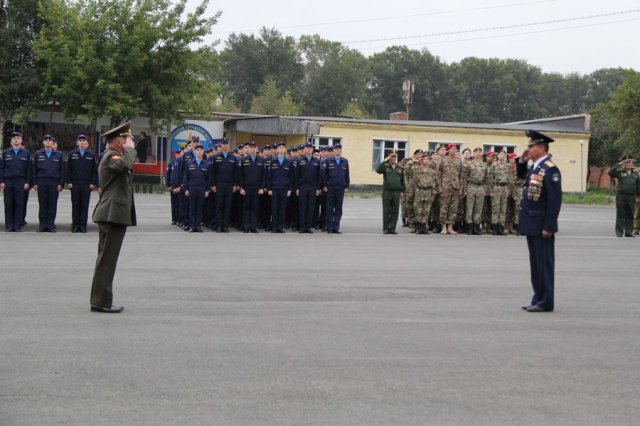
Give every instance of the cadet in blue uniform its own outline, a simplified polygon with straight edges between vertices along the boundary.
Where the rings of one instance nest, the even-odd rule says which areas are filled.
[[[286,152],[286,148],[284,142],[280,142],[276,144],[277,155],[267,163],[267,177],[266,182],[268,193],[271,198],[272,226],[272,232],[277,233],[285,233],[284,229],[286,221],[287,199],[291,196],[294,178],[294,174],[292,162],[285,156]]]
[[[248,155],[241,160],[239,171],[239,177],[240,195],[244,196],[243,205],[243,220],[244,232],[258,233],[257,226],[258,226],[259,196],[264,193],[265,183],[265,163],[263,159],[257,156],[257,147],[255,142],[252,141],[247,143],[248,151]]]
[[[349,164],[347,159],[342,157],[342,146],[339,144],[333,147],[333,151],[334,157],[326,160],[324,171],[324,191],[327,197],[327,215],[326,224],[328,233],[341,234],[340,225],[344,195],[348,191],[350,183]]]
[[[70,152],[68,158],[66,165],[66,180],[71,193],[72,213],[72,233],[80,232],[85,234],[87,230],[88,212],[91,192],[96,188],[98,179],[97,165],[94,153],[88,149],[89,145],[86,135],[82,134],[77,136],[77,147]]]
[[[314,233],[311,229],[313,225],[313,217],[317,195],[319,196],[321,188],[321,170],[320,161],[313,157],[314,146],[312,142],[307,142],[304,147],[304,155],[296,162],[295,173],[296,178],[295,183],[296,194],[299,198],[299,215],[300,233]]]
[[[559,169],[549,158],[548,152],[549,144],[555,140],[534,130],[529,130],[525,133],[529,138],[528,147],[518,161],[518,175],[523,176],[528,159],[533,160],[533,166],[526,171],[524,187],[521,200],[521,209],[519,219],[519,231],[522,235],[526,235],[529,252],[531,273],[531,280],[534,294],[530,304],[522,307],[526,312],[549,312],[554,310],[554,268],[555,264],[554,245],[554,235],[558,230],[558,218],[562,202],[561,175]]]
[[[216,199],[215,203],[219,221],[217,231],[226,233],[229,232],[229,223],[231,207],[232,195],[237,189],[237,173],[238,165],[236,155],[229,153],[229,140],[223,139],[220,144],[222,152],[213,157],[211,172],[211,189],[215,194]]]
[[[182,185],[185,192],[184,192],[189,204],[189,224],[190,232],[203,232],[201,226],[205,199],[209,196],[209,191],[210,183],[209,178],[210,174],[209,169],[211,164],[203,158],[204,148],[200,145],[195,146],[195,158],[186,163],[184,180]]]
[[[37,151],[34,155],[33,173],[34,177],[34,190],[37,191],[39,206],[39,225],[38,232],[56,232],[55,220],[57,212],[57,205],[59,192],[63,189],[64,183],[64,164],[63,157],[61,152],[53,149],[53,138],[49,135],[45,135],[43,139],[44,148]]]
[[[31,165],[32,167],[30,156],[28,151],[22,147],[22,134],[14,131],[11,135],[11,147],[4,150],[2,156],[3,161],[2,173],[0,176],[0,189],[4,189],[5,221],[5,227],[8,232],[20,232],[23,225],[25,192],[29,190],[32,182]]]
[[[176,149],[173,153],[173,161],[168,162],[167,166],[166,175],[166,183],[170,191],[171,222],[172,225],[176,225],[178,216],[177,211],[177,194],[178,193],[174,192],[175,187],[173,186],[176,173],[176,168],[177,160],[181,149]]]

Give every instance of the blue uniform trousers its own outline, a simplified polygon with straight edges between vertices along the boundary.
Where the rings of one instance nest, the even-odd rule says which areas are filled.
[[[203,218],[203,214],[205,198],[205,188],[191,188],[189,191],[188,203],[189,205],[189,227],[192,229],[197,230],[201,229],[201,225]]]
[[[327,213],[326,226],[328,231],[339,231],[344,197],[344,188],[333,188],[329,187],[326,195]]]
[[[527,236],[527,242],[529,251],[531,275],[531,281],[534,294],[530,305],[536,305],[548,311],[554,310],[554,268],[555,264],[554,245],[555,240],[553,236],[545,239],[541,236]]]
[[[245,188],[245,195],[243,198],[243,226],[245,230],[249,230],[256,231],[257,229],[260,196],[258,195],[259,188]]]
[[[271,205],[272,223],[272,227],[273,231],[280,231],[284,230],[285,225],[286,221],[287,201],[288,199],[287,195],[288,189],[272,189]]]
[[[217,227],[227,228],[229,227],[229,223],[233,191],[233,185],[217,185],[216,190],[215,202],[218,219]]]
[[[53,230],[55,227],[55,220],[57,212],[57,205],[59,193],[57,190],[58,182],[57,180],[40,180],[37,185],[37,190],[39,206],[39,228],[42,230]]]
[[[74,184],[71,190],[72,216],[72,226],[75,227],[80,226],[87,227],[89,205],[91,192],[89,188],[89,184],[79,184]]]
[[[5,181],[4,197],[5,211],[5,227],[9,230],[19,230],[22,226],[24,218],[25,198],[24,184],[27,182],[22,178],[6,178]]]
[[[306,190],[301,189],[299,192],[299,217],[300,229],[303,230],[311,229],[313,225],[313,218],[316,200],[316,189]]]

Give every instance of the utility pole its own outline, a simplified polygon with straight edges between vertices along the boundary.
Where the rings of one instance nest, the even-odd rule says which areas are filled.
[[[404,103],[406,108],[407,120],[409,120],[410,114],[410,108],[413,102],[413,96],[415,89],[414,83],[410,80],[404,80],[403,82],[402,95]]]

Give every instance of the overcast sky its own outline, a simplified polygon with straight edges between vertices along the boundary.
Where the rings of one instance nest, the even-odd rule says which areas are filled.
[[[640,0],[452,0],[448,1],[416,0],[338,0],[294,1],[279,0],[259,1],[229,0],[211,0],[208,13],[212,14],[220,9],[222,15],[210,40],[221,40],[221,48],[230,32],[256,33],[262,26],[275,27],[284,34],[296,37],[305,34],[318,34],[324,38],[341,42],[369,56],[391,45],[403,44],[416,49],[426,48],[448,64],[469,56],[523,59],[547,72],[570,72],[589,73],[597,69],[608,67],[622,67],[640,70],[640,56],[634,46],[640,38]],[[198,4],[202,0],[189,0],[190,5]],[[588,18],[595,15],[609,15]]]

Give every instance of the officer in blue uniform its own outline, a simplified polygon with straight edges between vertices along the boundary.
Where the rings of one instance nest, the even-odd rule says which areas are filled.
[[[211,165],[208,161],[203,158],[204,148],[200,145],[196,145],[195,150],[195,158],[186,163],[185,174],[182,186],[183,187],[185,196],[189,204],[189,226],[190,232],[199,233],[203,232],[201,225],[203,218],[204,203],[209,194],[210,183],[209,178],[210,174],[209,170]]]
[[[344,195],[348,191],[350,183],[349,163],[347,159],[342,157],[342,147],[339,143],[338,145],[333,146],[333,158],[327,159],[324,168],[324,187],[323,189],[327,197],[327,213],[326,224],[328,233],[341,234],[340,225]]]
[[[295,172],[296,179],[295,184],[296,194],[299,198],[299,215],[300,233],[312,233],[313,217],[315,207],[316,199],[320,194],[321,188],[321,165],[319,160],[313,157],[314,147],[313,142],[309,141],[304,146],[304,155],[296,161]]]
[[[264,192],[266,186],[265,181],[265,162],[263,158],[257,156],[257,146],[255,142],[251,141],[247,143],[248,151],[248,155],[241,160],[239,171],[239,177],[240,195],[243,196],[243,220],[244,232],[258,233],[257,227],[258,223],[259,205],[260,197]]]
[[[530,261],[531,279],[534,294],[530,304],[521,307],[528,312],[550,312],[554,310],[554,268],[555,264],[554,243],[554,236],[558,231],[558,218],[562,202],[561,175],[559,169],[550,159],[548,154],[549,144],[555,140],[537,131],[529,130],[525,134],[529,137],[528,147],[518,160],[518,175],[524,177],[525,181],[521,201],[521,209],[519,219],[519,232],[527,237]],[[532,160],[533,165],[527,169],[527,160]]]
[[[22,147],[22,134],[14,131],[11,135],[11,147],[4,150],[2,154],[2,172],[0,175],[0,189],[4,189],[5,221],[5,227],[8,232],[20,232],[23,225],[25,192],[31,187],[32,179],[32,175],[31,171],[32,165],[29,152]]]
[[[213,157],[211,172],[211,191],[215,193],[215,200],[218,223],[217,232],[221,232],[228,233],[231,208],[232,195],[237,189],[237,185],[238,161],[235,155],[229,152],[229,142],[225,137],[220,144],[222,152]]]
[[[87,228],[88,212],[91,192],[96,188],[98,180],[97,164],[94,153],[89,148],[89,143],[85,134],[79,134],[77,137],[77,148],[73,149],[69,154],[66,166],[66,182],[71,193],[72,213],[72,233],[87,233]]]
[[[177,209],[177,192],[174,192],[175,186],[174,187],[175,177],[177,173],[176,168],[178,158],[180,153],[180,149],[176,149],[173,153],[173,161],[168,162],[167,166],[166,175],[166,183],[170,191],[171,224],[176,226],[178,214]]]
[[[292,161],[286,157],[286,147],[284,142],[278,142],[276,145],[276,156],[267,163],[267,177],[266,182],[268,194],[271,198],[271,206],[272,222],[271,227],[273,233],[285,233],[284,229],[286,221],[287,201],[291,195],[294,182],[294,173]]]
[[[57,212],[57,208],[58,196],[64,185],[64,164],[62,152],[53,149],[53,145],[54,141],[52,135],[45,135],[43,139],[44,148],[37,151],[34,155],[33,172],[35,185],[33,189],[37,191],[39,206],[39,225],[38,232],[56,232],[55,220]]]

